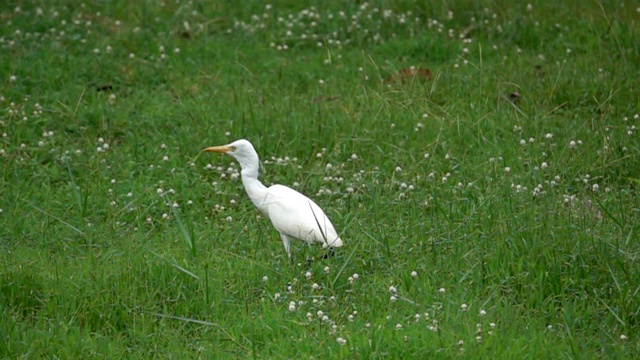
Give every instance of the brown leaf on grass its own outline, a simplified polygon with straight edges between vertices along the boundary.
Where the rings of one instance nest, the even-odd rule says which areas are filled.
[[[414,79],[423,80],[428,80],[431,76],[431,72],[429,69],[421,68],[410,67],[408,68],[403,68],[398,72],[394,74],[389,75],[384,81],[391,82],[396,82],[409,81]]]
[[[110,92],[114,90],[113,84],[112,86],[111,84],[97,85],[93,84],[93,86],[95,86],[96,91],[99,92],[105,91],[106,92]]]
[[[519,92],[517,91],[512,92],[514,93],[508,94],[508,99],[513,103],[517,105],[519,103],[521,96]]]
[[[541,77],[544,76],[545,72],[542,67],[541,65],[535,65],[534,68],[534,73],[537,77]]]
[[[330,102],[340,99],[336,96],[321,96],[313,98],[312,97],[312,101],[313,103],[326,102]]]

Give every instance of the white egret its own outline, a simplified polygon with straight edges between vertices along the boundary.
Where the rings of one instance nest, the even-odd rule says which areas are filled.
[[[291,254],[290,244],[292,239],[298,239],[311,244],[318,242],[325,247],[334,248],[341,247],[343,243],[331,222],[322,209],[312,200],[295,190],[283,185],[273,185],[267,188],[258,180],[259,166],[259,158],[252,144],[247,140],[241,139],[227,145],[204,148],[203,152],[213,152],[224,153],[236,159],[240,163],[242,182],[247,194],[255,206],[266,216],[270,219],[273,225],[280,234],[285,249],[290,260]]]

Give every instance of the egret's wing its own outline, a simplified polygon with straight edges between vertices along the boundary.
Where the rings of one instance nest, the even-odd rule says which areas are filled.
[[[317,204],[307,197],[300,193],[288,187],[281,185],[273,185],[268,189],[268,193],[263,204],[267,210],[268,216],[276,229],[280,232],[292,237],[309,242],[320,242],[327,246],[337,247],[342,246],[342,242],[331,222],[323,211]]]

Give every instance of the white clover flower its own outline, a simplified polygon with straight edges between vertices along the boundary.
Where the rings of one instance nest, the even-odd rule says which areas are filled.
[[[465,303],[464,302],[461,306],[462,311],[466,311],[468,307],[469,306]]]
[[[441,288],[437,291],[440,293],[445,293],[446,289],[445,291],[445,288]]]
[[[483,309],[481,310],[480,310],[479,314],[480,316],[484,316],[486,315],[486,311]]]
[[[392,293],[397,293],[397,290],[394,286],[390,286],[389,288],[389,292]]]
[[[505,173],[510,173],[511,169],[510,167],[505,167],[504,169]]]
[[[403,328],[402,324],[398,323],[397,323],[395,327],[396,330],[402,330]]]
[[[319,289],[320,287],[317,283],[313,283],[312,285],[312,289],[315,290]]]
[[[576,142],[572,140],[571,140],[569,144],[570,149],[571,148],[574,148],[576,146]]]
[[[412,271],[411,274],[412,277],[415,278],[416,278],[418,274],[417,273],[416,271]]]
[[[390,297],[390,301],[392,302],[396,302],[397,301],[397,297],[395,295],[391,295]]]
[[[622,339],[623,341],[628,339],[628,338],[625,334],[621,334],[620,337],[621,341]]]
[[[337,341],[340,345],[345,345],[347,342],[347,340],[341,337],[339,337],[338,336]]]
[[[289,308],[288,308],[290,312],[292,312],[296,310],[296,305],[295,301],[291,301],[289,304]]]

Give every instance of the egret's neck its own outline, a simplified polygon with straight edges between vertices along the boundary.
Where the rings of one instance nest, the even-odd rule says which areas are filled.
[[[267,188],[262,184],[258,178],[258,170],[259,164],[256,160],[256,162],[251,164],[247,166],[243,166],[246,165],[241,163],[242,170],[241,175],[243,185],[247,194],[257,208],[266,213],[266,209],[264,204],[266,199],[267,192]]]

